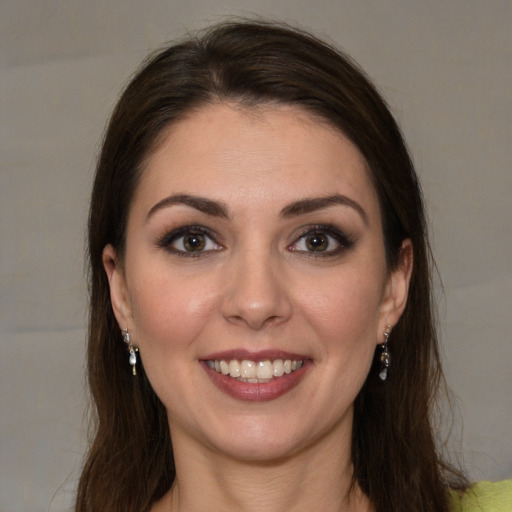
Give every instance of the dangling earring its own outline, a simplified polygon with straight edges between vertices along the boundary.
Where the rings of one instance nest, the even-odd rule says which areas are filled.
[[[122,329],[123,338],[124,342],[128,345],[129,357],[129,363],[132,367],[132,372],[135,377],[136,375],[136,367],[137,359],[136,352],[138,352],[138,347],[133,345],[130,339],[130,335],[127,329]]]
[[[384,381],[387,379],[388,369],[390,365],[390,354],[388,348],[388,341],[391,331],[391,326],[387,325],[384,334],[384,342],[380,345],[381,349],[380,358],[380,368],[379,375],[380,379]]]

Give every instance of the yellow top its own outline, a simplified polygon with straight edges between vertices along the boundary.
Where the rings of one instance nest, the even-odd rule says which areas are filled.
[[[479,482],[470,487],[465,493],[459,493],[455,491],[451,491],[451,512],[512,512],[512,480],[505,480],[496,483],[485,481]]]

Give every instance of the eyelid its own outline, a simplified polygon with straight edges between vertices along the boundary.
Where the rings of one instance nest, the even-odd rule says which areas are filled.
[[[332,224],[316,224],[304,226],[295,232],[293,242],[286,247],[290,252],[294,252],[306,257],[319,258],[336,256],[350,249],[355,243],[353,236],[349,235],[343,230]],[[165,232],[157,241],[157,245],[175,255],[189,257],[205,257],[226,248],[219,235],[209,228],[203,225],[189,224],[184,224]],[[192,251],[181,250],[171,246],[173,243],[187,234],[200,234],[210,239],[218,248],[212,249]],[[306,237],[315,234],[324,234],[335,240],[337,247],[323,251],[313,251],[293,248],[297,243]]]
[[[223,249],[223,244],[217,239],[219,239],[218,235],[208,228],[201,225],[182,225],[169,231],[166,231],[164,235],[159,238],[157,244],[158,246],[167,250],[172,253],[180,256],[193,257],[204,256]],[[184,236],[189,234],[199,234],[205,236],[215,243],[216,246],[220,246],[220,249],[197,251],[183,251],[172,247],[172,243]]]
[[[355,241],[352,237],[348,235],[341,229],[331,224],[318,224],[303,227],[295,236],[295,240],[287,247],[290,251],[299,253],[302,255],[309,257],[328,257],[336,256],[349,249],[354,245]],[[293,246],[306,237],[316,234],[324,234],[332,238],[337,242],[338,246],[334,249],[323,251],[310,251],[293,249]]]

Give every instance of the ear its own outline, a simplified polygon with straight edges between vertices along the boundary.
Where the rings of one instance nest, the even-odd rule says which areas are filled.
[[[388,325],[392,327],[398,322],[404,310],[407,303],[409,285],[413,267],[413,247],[410,238],[403,241],[400,251],[398,265],[390,272],[388,276],[380,309],[380,317],[377,336],[377,343],[382,343],[384,340],[384,332]]]
[[[130,331],[134,331],[134,325],[132,313],[131,303],[126,282],[125,276],[115,250],[111,243],[104,247],[102,255],[103,265],[109,282],[111,303],[113,310],[120,328],[121,329],[127,329]]]

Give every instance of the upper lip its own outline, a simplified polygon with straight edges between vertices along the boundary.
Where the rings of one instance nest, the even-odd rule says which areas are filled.
[[[256,351],[251,351],[244,349],[232,349],[213,353],[201,358],[201,360],[248,360],[257,362],[259,361],[283,359],[284,360],[292,360],[303,361],[310,358],[302,354],[294,353],[276,349]]]

